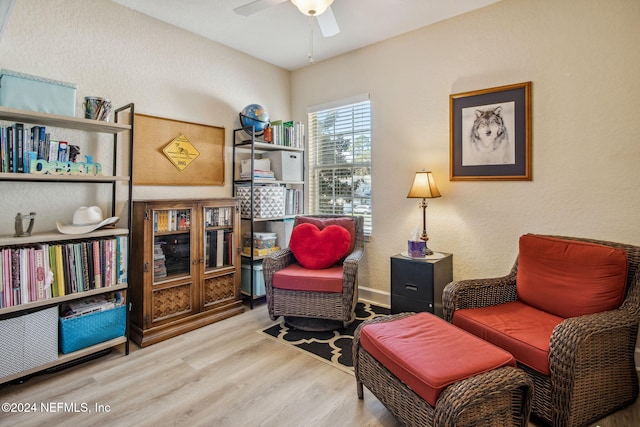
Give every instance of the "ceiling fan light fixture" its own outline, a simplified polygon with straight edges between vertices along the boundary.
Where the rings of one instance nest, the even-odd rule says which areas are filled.
[[[320,15],[326,11],[328,7],[330,7],[334,0],[290,0],[303,14],[310,16],[316,16]]]

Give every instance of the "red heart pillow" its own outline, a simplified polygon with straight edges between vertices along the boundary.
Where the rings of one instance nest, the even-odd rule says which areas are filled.
[[[308,269],[323,269],[331,266],[341,259],[347,254],[350,247],[351,239],[350,233],[343,227],[336,225],[332,225],[325,227],[321,232],[316,225],[309,223],[298,224],[293,230],[290,239],[289,248],[295,257],[302,266]]]

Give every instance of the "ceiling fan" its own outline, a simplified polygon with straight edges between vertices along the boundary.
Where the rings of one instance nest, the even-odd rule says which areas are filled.
[[[340,30],[332,10],[330,7],[334,0],[290,0],[303,14],[311,17],[315,17],[324,37],[330,37],[338,34]],[[288,0],[256,0],[234,9],[235,12],[244,16],[249,16],[273,6],[283,3]]]

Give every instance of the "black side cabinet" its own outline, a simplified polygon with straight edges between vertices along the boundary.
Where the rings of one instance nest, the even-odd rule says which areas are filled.
[[[442,293],[445,286],[452,281],[452,254],[444,254],[443,258],[430,260],[418,258],[411,258],[401,255],[395,255],[391,257],[391,314],[403,312],[430,312],[442,317]]]

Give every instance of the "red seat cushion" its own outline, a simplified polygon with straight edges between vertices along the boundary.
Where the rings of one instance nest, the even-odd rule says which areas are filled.
[[[533,235],[525,235],[520,237],[517,278],[517,288],[518,300],[537,308],[565,318],[579,316],[613,309],[619,307],[625,297],[627,273],[627,255],[624,250],[598,244]]]
[[[321,269],[329,267],[343,258],[347,255],[351,242],[351,237],[348,231],[343,227],[336,225],[331,225],[327,226],[321,230],[314,224],[308,223],[305,223],[295,226],[290,237],[289,248],[299,263],[306,268],[313,269]]]
[[[412,316],[388,322],[368,324],[361,329],[360,342],[363,348],[417,394],[434,407],[441,392],[448,386],[463,379],[504,366],[515,366],[516,362],[512,355],[479,338],[468,333],[429,313],[419,313]]]
[[[335,266],[324,269],[307,269],[297,264],[291,264],[286,267],[274,273],[273,280],[273,287],[278,289],[304,291],[321,292],[329,292],[340,293],[343,289],[343,266]]]
[[[455,325],[511,353],[517,361],[534,369],[549,376],[549,366],[548,361],[551,335],[555,327],[564,320],[564,318],[542,311],[518,301],[514,301],[494,306],[470,309],[462,309],[455,311],[453,321]]]

